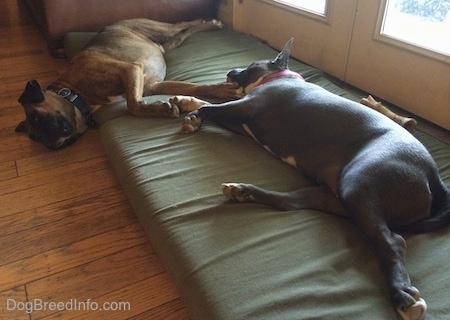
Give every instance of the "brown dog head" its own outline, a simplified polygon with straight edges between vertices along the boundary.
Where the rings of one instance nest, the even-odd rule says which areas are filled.
[[[44,90],[37,80],[32,80],[27,83],[24,91],[18,100],[24,108],[26,119],[19,124],[16,128],[16,132],[26,132],[31,139],[42,143],[48,148],[53,150],[73,143],[81,133],[87,130],[87,122],[85,118],[77,108],[70,101],[50,90]]]

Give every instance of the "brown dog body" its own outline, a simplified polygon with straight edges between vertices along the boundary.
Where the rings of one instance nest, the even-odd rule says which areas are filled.
[[[71,143],[88,128],[90,115],[97,106],[109,103],[113,97],[125,95],[130,113],[139,116],[160,116],[177,117],[180,113],[178,107],[162,102],[147,105],[142,96],[154,94],[182,94],[230,99],[238,97],[238,91],[234,84],[227,83],[211,85],[202,85],[173,81],[164,81],[166,70],[164,52],[177,47],[188,37],[197,32],[222,28],[222,23],[216,20],[208,21],[200,20],[171,24],[144,19],[134,19],[119,22],[106,28],[93,38],[81,52],[73,58],[68,69],[45,91],[36,80],[29,81],[19,101],[25,109],[26,118],[15,130],[28,133],[31,139],[39,141],[52,150]]]

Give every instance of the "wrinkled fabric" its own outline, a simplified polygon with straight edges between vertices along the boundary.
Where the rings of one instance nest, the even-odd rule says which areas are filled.
[[[257,204],[234,204],[225,200],[220,187],[222,182],[245,182],[280,191],[286,191],[305,186],[311,183],[297,171],[274,157],[249,138],[231,133],[207,121],[198,133],[191,135],[177,135],[181,120],[139,118],[128,115],[124,103],[101,109],[97,116],[102,125],[100,131],[106,153],[124,189],[152,244],[172,276],[182,295],[194,320],[281,319],[398,319],[389,299],[384,276],[374,253],[359,232],[345,219],[312,210],[280,211]],[[226,29],[219,31],[200,33],[189,38],[184,45],[167,54],[168,79],[207,83],[224,82],[226,73],[232,67],[244,67],[254,60],[276,57],[276,52],[252,38]],[[450,313],[448,290],[450,283],[450,229],[432,234],[407,236],[407,264],[413,284],[418,287],[428,304],[427,319],[445,319]],[[450,185],[450,146],[419,130],[415,135],[423,142],[435,158],[445,182]],[[301,73],[306,80],[316,83],[337,94],[356,100],[360,99],[329,81],[320,71],[293,60],[290,64],[291,69]],[[159,96],[145,98],[149,101],[168,98]]]

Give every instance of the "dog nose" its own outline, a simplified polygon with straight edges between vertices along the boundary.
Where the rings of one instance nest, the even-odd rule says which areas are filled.
[[[240,74],[243,70],[244,69],[233,69],[231,70],[227,73],[227,77],[231,78]]]
[[[237,82],[238,78],[245,69],[231,69],[227,74],[227,82]]]

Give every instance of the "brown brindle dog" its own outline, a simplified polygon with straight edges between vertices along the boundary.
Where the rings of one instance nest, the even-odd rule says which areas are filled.
[[[17,126],[16,131],[27,133],[32,139],[42,143],[50,149],[56,149],[67,145],[75,141],[79,135],[86,131],[92,122],[91,115],[99,105],[110,103],[112,97],[125,94],[129,111],[134,116],[177,117],[180,111],[177,107],[163,102],[148,104],[143,100],[143,96],[155,94],[181,94],[229,99],[236,99],[239,95],[239,91],[235,84],[228,83],[204,85],[173,81],[163,81],[166,73],[166,66],[163,53],[177,47],[188,37],[196,32],[219,29],[224,25],[218,20],[207,21],[201,20],[171,24],[144,19],[133,19],[119,22],[105,28],[88,43],[84,50],[73,58],[68,69],[45,90],[36,79],[29,81],[19,101],[25,109],[26,119]]]

